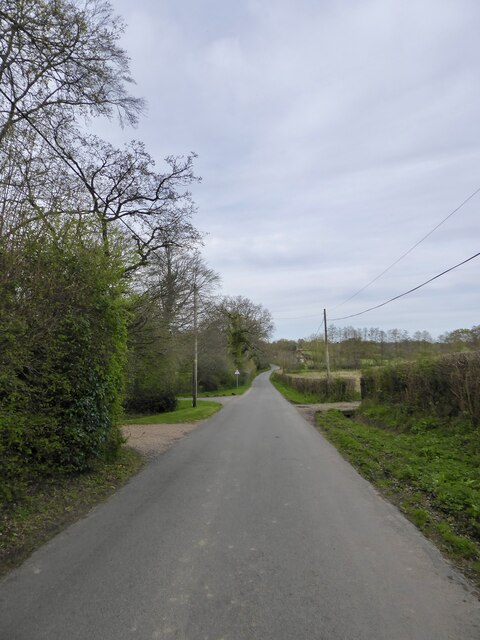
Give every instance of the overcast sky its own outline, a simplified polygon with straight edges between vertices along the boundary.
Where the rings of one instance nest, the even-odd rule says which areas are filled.
[[[131,57],[131,69],[137,85],[132,92],[148,100],[148,112],[137,129],[122,132],[124,137],[142,139],[160,167],[165,155],[197,152],[196,170],[203,182],[192,190],[199,210],[194,224],[207,234],[203,254],[210,267],[221,273],[223,294],[245,296],[269,309],[275,319],[275,337],[302,338],[319,330],[324,306],[330,318],[357,313],[399,294],[480,251],[480,193],[388,273],[349,302],[342,303],[378,275],[480,187],[480,3],[476,0],[128,0],[111,0],[115,10],[127,23],[123,45]],[[480,324],[479,257],[415,293],[375,311],[335,324],[429,331],[435,336],[447,330]],[[116,143],[122,140],[120,131],[106,126],[103,135]]]

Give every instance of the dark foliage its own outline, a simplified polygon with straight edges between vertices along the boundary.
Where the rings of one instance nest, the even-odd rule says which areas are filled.
[[[125,405],[125,409],[128,413],[153,414],[173,411],[177,408],[178,402],[175,393],[172,391],[166,391],[153,393],[143,390],[143,392],[140,391],[128,399]]]

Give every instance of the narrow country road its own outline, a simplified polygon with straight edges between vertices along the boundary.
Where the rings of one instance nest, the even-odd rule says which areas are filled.
[[[0,640],[154,640],[478,640],[480,636],[480,604],[466,584],[415,529],[367,483],[341,457],[273,388],[264,373],[245,396],[233,399],[218,414],[149,465],[124,488],[38,551],[19,569],[0,582]]]

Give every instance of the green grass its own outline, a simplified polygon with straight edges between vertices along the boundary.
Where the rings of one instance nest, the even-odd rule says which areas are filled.
[[[192,407],[192,401],[188,399],[179,399],[178,403],[178,407],[175,411],[152,415],[132,415],[122,421],[122,424],[172,424],[194,422],[208,418],[222,408],[222,404],[217,402],[200,400],[195,408]]]
[[[480,585],[480,433],[466,424],[435,420],[427,417],[403,417],[397,410],[372,405],[362,411],[362,420],[350,420],[337,411],[317,415],[317,425],[327,437],[364,477],[377,486],[389,498],[428,536],[434,540],[443,551]]]
[[[139,454],[127,448],[122,448],[117,459],[112,462],[97,462],[90,472],[74,476],[62,477],[41,482],[30,488],[27,497],[0,515],[0,576],[21,563],[37,548],[64,528],[86,514],[96,504],[109,496],[141,468],[143,461]]]
[[[225,389],[213,390],[215,391],[202,392],[198,395],[201,397],[223,397],[235,395],[241,395],[247,391],[251,386],[251,382],[243,385],[239,385],[239,387],[233,387]]]
[[[291,387],[284,384],[277,379],[273,375],[270,380],[274,387],[289,401],[295,404],[314,404],[319,402],[318,398],[316,394],[307,393],[303,393]]]

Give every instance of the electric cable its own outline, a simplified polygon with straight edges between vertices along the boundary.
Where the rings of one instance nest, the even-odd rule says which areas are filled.
[[[353,299],[388,272],[392,268],[408,255],[450,218],[456,213],[466,204],[480,192],[480,187],[479,187],[434,227],[415,244],[373,279],[355,293],[345,300],[332,308],[332,310],[336,309]]]
[[[370,311],[377,309],[386,305],[419,289],[455,269],[480,256],[480,251],[472,256],[438,274],[421,284],[382,303],[369,308],[363,311],[342,317],[332,318],[329,320],[334,321],[344,320],[362,315]]]
[[[444,218],[440,222],[404,253],[378,275],[355,293],[342,302],[329,309],[332,311],[345,304],[354,298],[366,289],[372,284],[381,278],[386,273],[408,255],[425,240],[431,235],[442,225],[480,192],[480,187],[479,187],[472,193],[459,205]],[[287,320],[306,319],[318,317],[318,314],[313,315],[282,317],[277,317],[278,320]],[[350,318],[354,316],[346,316]]]

